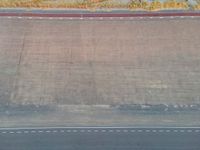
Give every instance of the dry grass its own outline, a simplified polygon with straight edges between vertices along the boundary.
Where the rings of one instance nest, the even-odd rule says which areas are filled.
[[[160,1],[156,0],[152,2],[148,2],[144,0],[140,1],[136,0],[131,0],[128,4],[124,3],[118,3],[113,1],[107,0],[77,0],[69,2],[70,1],[60,0],[53,0],[55,1],[49,0],[0,0],[0,7],[9,7],[14,8],[18,7],[33,8],[82,8],[87,9],[106,8],[127,8],[132,10],[139,9],[148,10],[153,11],[163,9],[187,9],[189,8],[188,4],[184,1],[168,0],[162,3]],[[196,6],[194,6],[194,9],[200,9],[200,4]]]

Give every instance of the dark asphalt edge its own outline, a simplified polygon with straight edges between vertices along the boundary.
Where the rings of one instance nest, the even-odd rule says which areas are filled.
[[[120,10],[113,10],[107,11],[99,10],[92,12],[91,11],[82,9],[78,10],[58,10],[54,9],[50,10],[34,9],[4,9],[0,8],[0,16],[12,16],[31,17],[75,17],[79,18],[90,17],[166,17],[175,16],[179,17],[180,16],[200,16],[200,11],[180,10],[171,10],[153,11],[140,11]]]

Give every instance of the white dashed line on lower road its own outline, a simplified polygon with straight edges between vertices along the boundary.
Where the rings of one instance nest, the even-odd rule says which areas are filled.
[[[122,130],[116,130],[116,132],[120,132]]]
[[[109,130],[109,132],[113,132],[113,130]]]
[[[131,130],[131,132],[135,132],[135,130]]]
[[[29,131],[24,131],[24,133],[29,133]]]
[[[155,134],[156,132],[163,133],[195,133],[193,132],[199,133],[200,131],[200,129],[198,128],[184,128],[180,129],[176,128],[176,129],[171,128],[161,129],[157,129],[151,128],[143,129],[135,128],[137,129],[125,128],[95,128],[81,129],[76,128],[62,129],[52,129],[48,128],[43,130],[44,129],[36,130],[38,129],[16,130],[11,130],[10,132],[8,128],[7,131],[0,130],[0,134],[8,134],[6,133],[15,134],[27,134],[44,133],[55,133],[59,132],[62,133],[66,132],[71,133],[89,132],[94,133],[100,132],[105,133],[117,133],[124,132],[122,133],[140,132],[149,133],[153,133]]]
[[[60,130],[61,134],[62,133],[66,132],[64,130]]]
[[[73,132],[77,132],[77,130],[73,130]]]
[[[6,134],[8,132],[4,131],[0,133]]]
[[[187,130],[187,132],[192,132],[192,130]]]
[[[16,132],[11,131],[8,133],[13,134]]]
[[[152,132],[157,132],[157,130],[152,130]]]
[[[128,130],[123,130],[123,132],[128,132]]]

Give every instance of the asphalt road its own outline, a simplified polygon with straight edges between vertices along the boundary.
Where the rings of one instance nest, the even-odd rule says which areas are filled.
[[[35,129],[0,129],[0,149],[3,150],[200,150],[200,128],[39,128]]]

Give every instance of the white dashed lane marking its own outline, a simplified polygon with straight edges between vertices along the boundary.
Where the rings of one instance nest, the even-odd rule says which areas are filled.
[[[105,20],[103,19],[108,20],[119,20],[128,19],[132,20],[137,19],[142,19],[140,20],[145,19],[171,19],[178,18],[182,19],[187,18],[192,18],[192,19],[196,18],[200,18],[200,16],[152,16],[146,17],[148,16],[134,17],[33,17],[29,16],[31,17],[21,16],[5,16],[7,17],[2,16],[3,18],[12,19],[36,19],[43,20],[41,19],[56,20],[78,20],[76,19],[83,20]]]
[[[87,133],[95,132],[108,133],[112,132],[113,133],[121,133],[119,132],[127,133],[136,132],[153,133],[155,134],[170,133],[168,134],[173,133],[199,133],[200,131],[200,129],[85,129],[58,129],[40,130],[42,129],[38,130],[34,129],[36,130],[14,130],[8,131],[10,130],[4,131],[5,130],[0,130],[0,134],[32,134],[43,133],[41,134],[50,133],[65,133],[63,132],[72,133],[78,133],[82,132],[82,133],[86,132]]]

